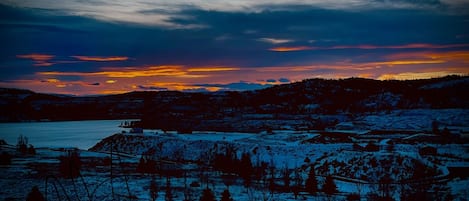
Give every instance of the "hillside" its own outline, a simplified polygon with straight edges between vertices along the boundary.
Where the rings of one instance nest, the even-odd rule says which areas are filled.
[[[399,109],[426,109],[469,108],[469,100],[463,92],[469,90],[469,76],[448,76],[441,78],[400,81],[392,80],[386,81],[358,78],[341,79],[337,80],[311,79],[289,84],[275,86],[265,89],[253,91],[233,91],[206,93],[193,93],[169,91],[151,92],[133,92],[117,95],[76,97],[72,96],[40,94],[25,90],[7,89],[0,89],[0,111],[0,121],[47,121],[97,119],[142,119],[135,126],[147,128],[156,128],[166,130],[177,130],[181,132],[190,132],[194,130],[235,131],[255,132],[272,129],[281,129],[285,127],[299,129],[321,129],[363,114],[383,112],[388,112]]]

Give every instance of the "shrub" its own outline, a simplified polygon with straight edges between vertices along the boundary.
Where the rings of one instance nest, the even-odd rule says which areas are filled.
[[[10,165],[11,163],[12,156],[8,153],[7,152],[3,152],[0,156],[0,165]]]
[[[27,146],[28,142],[28,138],[24,136],[20,135],[18,138],[16,147],[17,151],[21,153],[22,154],[26,154],[28,151]]]
[[[311,194],[318,192],[318,184],[315,173],[315,172],[313,165],[310,169],[307,180],[306,179],[305,187],[307,192]]]
[[[45,201],[45,199],[41,192],[39,190],[37,186],[33,186],[31,191],[28,195],[26,201]]]
[[[360,199],[360,195],[355,193],[353,193],[348,195],[347,195],[346,199],[348,200],[346,201],[359,201]]]
[[[65,156],[63,156],[59,157],[60,163],[59,170],[62,177],[67,178],[75,178],[79,176],[81,167],[81,162],[79,154],[77,150],[69,150]]]
[[[332,177],[332,176],[328,175],[330,176],[327,176],[324,184],[322,189],[324,193],[329,194],[327,195],[331,195],[334,194],[338,192],[337,187]]]
[[[36,153],[36,151],[34,147],[32,146],[34,145],[29,145],[28,150],[28,154],[33,155],[37,154]]]
[[[372,142],[369,142],[364,149],[367,151],[374,152],[379,151],[379,146]]]
[[[207,188],[205,190],[204,188],[202,195],[200,199],[200,201],[215,201],[215,197],[211,189]]]
[[[437,153],[437,149],[435,147],[427,146],[425,147],[423,147],[419,149],[419,153],[421,156],[428,155],[436,155]]]
[[[233,201],[233,198],[232,200],[231,195],[228,189],[225,189],[222,194],[221,200],[219,201]]]
[[[149,189],[150,193],[150,198],[154,201],[158,198],[158,187],[154,178],[153,177],[150,183]]]

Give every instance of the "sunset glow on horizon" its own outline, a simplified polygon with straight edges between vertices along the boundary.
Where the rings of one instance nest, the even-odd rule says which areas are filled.
[[[28,89],[39,92],[81,95],[122,93],[133,91],[157,91],[168,90],[191,91],[250,90],[312,78],[338,78],[359,77],[383,80],[394,79],[417,79],[439,77],[449,75],[469,75],[469,13],[469,4],[444,3],[432,4],[423,2],[407,1],[388,3],[373,2],[373,6],[366,6],[369,1],[361,0],[355,3],[332,1],[325,4],[320,1],[307,2],[296,0],[273,3],[264,0],[252,2],[233,1],[229,4],[217,1],[210,5],[199,1],[172,3],[157,1],[124,1],[114,4],[98,0],[92,3],[75,0],[52,3],[48,0],[18,2],[6,1],[0,3],[1,26],[0,39],[4,47],[0,52],[0,87]]]

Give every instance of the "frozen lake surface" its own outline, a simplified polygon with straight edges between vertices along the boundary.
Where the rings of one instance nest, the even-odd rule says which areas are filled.
[[[118,127],[123,120],[90,120],[88,121],[74,121],[52,122],[32,122],[10,123],[0,123],[0,139],[4,139],[10,144],[14,145],[17,143],[17,139],[19,135],[25,136],[29,139],[29,143],[36,147],[76,147],[82,149],[88,149],[105,137],[109,136],[115,133],[121,132],[123,128]]]

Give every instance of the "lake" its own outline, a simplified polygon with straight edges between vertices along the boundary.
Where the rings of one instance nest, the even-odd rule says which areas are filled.
[[[26,136],[29,140],[29,144],[32,144],[35,148],[44,147],[76,147],[82,149],[89,149],[102,139],[115,133],[121,132],[124,128],[118,127],[123,120],[91,120],[87,121],[74,121],[52,122],[32,122],[10,123],[0,123],[0,139],[4,139],[8,143],[14,145],[17,143],[17,138],[21,135]]]

